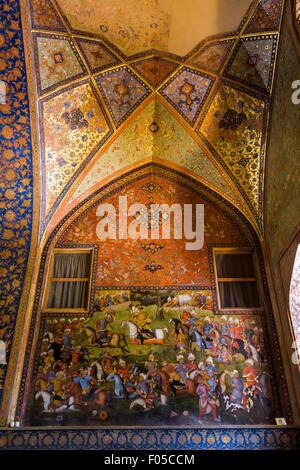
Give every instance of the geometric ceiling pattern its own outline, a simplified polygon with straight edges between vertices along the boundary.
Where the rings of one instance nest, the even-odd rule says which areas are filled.
[[[104,41],[115,46],[127,56],[142,53],[150,49],[172,53],[178,55],[185,55],[198,43],[209,36],[236,30],[243,16],[249,7],[252,0],[211,0],[207,2],[200,0],[150,0],[55,0],[75,33],[101,36]],[[227,6],[227,11],[224,11],[223,6]]]
[[[259,190],[263,177],[263,152],[264,136],[262,131],[265,119],[268,114],[268,98],[261,99],[253,94],[247,93],[227,82],[220,81],[211,100],[208,110],[198,126],[197,131],[208,144],[217,159],[218,157],[238,186],[240,190],[254,212],[258,214],[260,210]]]
[[[33,39],[35,46],[36,77],[37,79],[38,89],[42,95],[43,94],[52,90],[58,85],[62,85],[70,81],[77,79],[86,75],[86,70],[71,40],[62,36],[55,36],[47,34],[34,34]]]
[[[178,64],[164,59],[160,57],[153,57],[140,60],[131,64],[132,67],[141,75],[143,79],[147,81],[149,85],[153,88],[157,88],[170,74],[178,68]]]
[[[87,172],[81,177],[65,199],[65,205],[61,212],[62,217],[77,203],[97,189],[98,182],[108,177],[111,172],[115,173],[139,161],[144,161],[150,155],[154,158],[160,159],[162,154],[164,160],[194,173],[204,182],[209,182],[211,187],[233,202],[238,202],[238,198],[220,172],[187,131],[167,109],[159,102],[153,98],[124,129],[122,133],[118,136],[102,155],[91,164]]]
[[[276,33],[272,35],[265,35],[253,37],[247,37],[240,39],[238,44],[224,72],[225,76],[235,79],[245,84],[250,83],[255,84],[257,88],[263,91],[269,91],[272,83],[274,63],[274,58],[276,53],[278,36]]]
[[[42,186],[47,188],[47,194],[45,212],[47,214],[63,189],[68,186],[83,162],[87,163],[87,158],[100,147],[102,143],[111,133],[108,120],[100,101],[95,94],[91,83],[87,80],[79,83],[72,87],[65,87],[62,93],[55,93],[47,96],[40,101],[40,111],[44,152],[42,160],[44,167],[41,173],[44,179]]]
[[[105,72],[96,76],[95,79],[101,94],[116,127],[119,127],[122,122],[126,119],[151,92],[151,89],[139,79],[139,77],[126,66],[121,66],[119,68]]]
[[[234,39],[227,39],[227,40],[209,44],[204,47],[200,49],[200,51],[191,58],[188,62],[190,66],[195,67],[206,70],[215,74],[219,72],[231,49],[235,41]]]
[[[80,38],[76,38],[76,42],[89,66],[92,73],[95,73],[120,63],[120,61],[116,55],[111,51],[101,42],[90,39]]]
[[[184,66],[160,88],[159,92],[185,119],[189,124],[193,127],[201,111],[203,105],[215,81],[215,78],[204,73],[193,70]]]
[[[108,43],[116,45],[118,49],[129,55],[135,54],[151,48],[166,50],[168,44],[169,26],[169,14],[162,8],[157,0],[111,0],[107,1],[83,0],[57,0],[57,3],[63,13],[67,18],[72,30],[84,34],[98,34]]]
[[[245,34],[251,33],[255,33],[263,31],[272,31],[280,29],[281,13],[284,1],[282,0],[267,0],[265,1],[259,1],[254,13],[250,19],[245,29]]]
[[[32,31],[32,55],[34,60],[35,92],[38,100],[37,125],[39,136],[40,181],[41,187],[40,231],[41,237],[51,220],[56,220],[90,194],[98,186],[118,172],[147,159],[157,159],[187,171],[229,200],[243,211],[257,229],[262,231],[265,150],[283,6],[283,0],[267,0],[255,1],[244,17],[236,31],[204,40],[185,56],[178,56],[165,51],[146,48],[141,52],[125,55],[107,36],[85,28],[83,17],[81,29],[74,29],[70,20],[61,8],[65,1],[30,0],[29,14]],[[164,40],[165,28],[164,17],[158,17],[163,37],[156,38],[159,44]]]

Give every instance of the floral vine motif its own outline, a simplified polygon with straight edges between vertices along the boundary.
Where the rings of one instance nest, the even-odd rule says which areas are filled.
[[[163,225],[165,221],[169,220],[169,212],[166,210],[160,210],[158,206],[154,202],[149,202],[146,206],[147,210],[137,211],[134,217],[143,227],[148,226],[148,230],[154,230]]]
[[[159,130],[159,128],[158,124],[154,121],[148,126],[148,130],[152,133],[154,134],[155,133]]]
[[[144,185],[140,188],[141,190],[149,192],[151,194],[155,193],[156,192],[161,190],[162,188],[162,187],[154,182],[148,182],[148,183]]]
[[[143,269],[145,271],[151,271],[149,272],[154,273],[158,270],[160,270],[164,269],[162,265],[158,264],[156,264],[153,260],[151,263],[146,265]]]
[[[256,64],[262,60],[258,54],[256,54],[249,56],[248,63],[248,64],[253,66],[258,65]]]
[[[88,126],[88,121],[84,118],[84,114],[82,112],[79,108],[74,108],[76,109],[73,109],[69,112],[67,111],[63,113],[62,117],[65,121],[65,123],[69,125],[71,129],[72,130],[81,129],[85,127],[87,128]]]
[[[158,252],[159,251],[164,248],[164,245],[157,244],[154,242],[149,243],[151,244],[142,244],[141,246],[143,250],[149,253],[154,254]]]
[[[235,131],[243,122],[247,117],[243,112],[238,113],[238,112],[229,108],[228,109],[219,123],[219,128],[228,129],[234,130]]]
[[[114,86],[114,90],[118,95],[118,102],[116,99],[112,99],[112,101],[115,101],[119,107],[127,107],[127,109],[130,105],[129,101],[130,97],[130,90],[126,83],[126,82],[123,78],[119,83]]]
[[[242,166],[246,168],[249,162],[250,162],[250,158],[242,157],[237,163]]]
[[[93,58],[99,59],[103,59],[105,58],[104,55],[99,52],[99,50],[95,51],[90,51],[90,55],[91,54],[95,57]]]
[[[187,79],[185,79],[184,83],[179,89],[182,98],[178,103],[179,107],[181,107],[187,105],[191,110],[192,106],[192,105],[196,104],[200,105],[200,100],[197,96],[196,93],[195,86],[189,83]]]

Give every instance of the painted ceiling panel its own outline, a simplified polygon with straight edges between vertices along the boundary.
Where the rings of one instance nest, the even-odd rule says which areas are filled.
[[[86,72],[83,64],[71,40],[62,36],[54,36],[42,34],[34,35],[34,37],[36,44],[36,49],[35,60],[38,88],[41,93],[48,92],[56,88],[57,85],[62,85],[72,80],[82,77]]]
[[[215,78],[204,73],[196,71],[187,67],[183,67],[171,78],[167,82],[159,91],[162,96],[166,98],[169,103],[184,117],[191,126],[193,126],[202,108],[202,106],[214,83]]]
[[[120,136],[114,140],[106,151],[95,160],[82,180],[75,185],[76,189],[70,199],[68,206],[69,211],[74,205],[74,203],[82,200],[82,194],[85,198],[95,187],[99,181],[103,180],[112,174],[125,167],[148,158],[152,155],[153,147],[153,135],[149,128],[154,121],[155,103],[153,99],[151,102],[144,107],[134,120],[131,121],[124,129]]]
[[[132,64],[132,66],[153,88],[157,88],[169,75],[177,69],[178,65],[177,63],[171,62],[159,57],[154,57],[150,58],[144,59]]]
[[[236,196],[220,172],[212,162],[208,155],[193,138],[178,122],[172,114],[158,101],[155,108],[155,122],[159,130],[155,133],[154,140],[154,144],[153,155],[178,165],[189,170],[201,178],[205,183],[221,190],[225,195],[233,200],[237,200]]]
[[[105,102],[109,110],[114,123],[118,127],[151,92],[151,89],[144,83],[126,66],[119,67],[121,68],[106,72],[95,77],[98,86]]]
[[[56,0],[69,22],[70,28],[75,31],[79,30],[90,34],[97,35],[115,45],[127,56],[152,49],[168,52],[179,55],[185,55],[201,41],[208,36],[221,34],[236,30],[251,4],[251,0],[211,0],[207,2],[200,0],[105,0],[98,1],[91,0]]]
[[[52,4],[49,0],[31,0],[31,6],[32,4],[31,13],[31,20],[33,28],[41,28],[46,30],[48,29],[52,31],[58,31],[65,32],[66,30],[56,10]]]
[[[233,78],[247,85],[256,87],[258,89],[264,91],[269,91],[271,87],[272,83],[274,68],[274,61],[277,49],[278,36],[276,33],[271,35],[267,35],[252,37],[245,37],[240,40],[226,68],[224,75],[228,77]]]
[[[279,0],[267,0],[252,4],[245,17],[241,15],[235,31],[199,42],[194,43],[194,49],[184,57],[175,55],[168,45],[168,35],[172,29],[173,2],[166,0],[143,0],[143,8],[133,0],[127,1],[124,15],[124,2],[113,0],[100,2],[59,0],[31,0],[30,16],[34,29],[32,33],[33,56],[35,60],[36,95],[39,100],[38,115],[40,135],[39,157],[42,164],[41,178],[43,194],[40,216],[41,236],[56,211],[55,221],[65,212],[65,208],[80,200],[96,184],[145,159],[157,158],[186,169],[239,206],[242,200],[243,210],[258,229],[262,228],[262,198],[264,179],[264,154],[269,115],[268,105],[272,90],[283,2]],[[198,0],[190,0],[190,5],[199,6]],[[219,16],[226,15],[225,9],[219,9]],[[182,2],[176,0],[177,9]]]
[[[68,184],[82,163],[94,152],[109,133],[110,129],[98,100],[90,83],[86,82],[73,87],[68,87],[58,94],[52,95],[41,102],[41,113],[43,121],[43,127],[44,149],[43,160],[45,188],[45,209],[44,216],[46,216],[58,197]]]
[[[283,0],[261,0],[259,3],[253,16],[249,22],[245,30],[245,33],[254,33],[262,31],[275,30],[279,29],[280,23],[283,4]]]
[[[198,144],[192,137],[160,102],[154,99],[137,115],[103,154],[99,155],[90,166],[83,179],[76,185],[76,189],[69,201],[65,203],[64,214],[70,210],[79,202],[90,195],[105,178],[139,161],[155,157],[187,169],[200,177],[203,182],[221,191],[225,197],[237,202],[237,198],[225,179]]]
[[[127,55],[129,55],[149,49],[167,50],[169,33],[169,24],[170,18],[167,12],[162,9],[157,0],[117,0],[113,0],[97,2],[93,0],[58,0],[58,3],[68,20],[73,30],[78,30],[99,35],[104,39],[114,44]]]
[[[262,200],[262,192],[261,194],[264,162],[264,123],[267,116],[267,99],[260,99],[254,95],[246,93],[238,88],[234,88],[227,83],[220,84],[211,101],[208,111],[197,130],[216,152],[216,156],[220,156],[222,162],[243,193],[257,216],[261,210]]]
[[[90,39],[76,38],[79,47],[92,73],[100,72],[99,71],[112,66],[117,65],[120,61],[102,42]]]
[[[234,42],[234,39],[230,39],[223,41],[217,41],[207,45],[194,55],[192,57],[188,63],[192,66],[198,67],[206,70],[213,73],[218,73],[225,61],[225,60],[233,46]]]

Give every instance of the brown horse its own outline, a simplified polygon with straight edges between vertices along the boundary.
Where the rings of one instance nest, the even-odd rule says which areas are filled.
[[[68,384],[68,388],[70,393],[73,397],[74,401],[73,404],[75,405],[79,405],[83,403],[82,396],[81,386],[75,382],[73,381],[69,381],[72,382]]]
[[[229,353],[232,354],[233,354],[234,350],[233,352],[232,341],[230,337],[226,335],[222,335],[221,337],[220,335],[219,341],[221,340],[225,340],[226,344],[228,348]]]
[[[98,388],[93,392],[92,398],[89,402],[84,402],[83,399],[82,390],[80,385],[73,381],[68,385],[69,391],[73,397],[74,401],[73,400],[73,405],[81,405],[85,404],[89,407],[93,407],[97,406],[101,407],[105,407],[107,403],[108,398],[110,394],[110,392],[104,391],[102,389]]]
[[[155,371],[153,374],[155,378],[158,375],[161,379],[161,388],[163,393],[168,396],[173,396],[174,394],[174,392],[170,383],[170,377],[167,372],[163,371]]]
[[[94,328],[87,326],[82,326],[80,330],[80,333],[84,332],[87,338],[88,345],[95,346],[97,345],[96,341],[97,337],[96,331]]]
[[[99,342],[98,346],[106,348],[119,348],[121,349],[123,353],[130,352],[127,348],[127,343],[125,335],[121,335],[118,333],[111,333],[108,342],[104,341],[99,341]],[[120,345],[122,340],[125,345],[126,346]]]
[[[193,380],[191,379],[187,379],[186,386],[186,388],[181,388],[177,390],[176,391],[176,395],[179,396],[184,395],[188,395],[197,396],[196,390],[196,386]]]
[[[87,338],[88,345],[91,346],[96,347],[100,347],[121,348],[122,352],[128,352],[127,348],[124,346],[120,346],[120,341],[123,340],[123,341],[127,347],[127,344],[125,336],[118,333],[110,333],[109,336],[109,341],[102,341],[98,339],[97,338],[97,334],[95,329],[89,326],[82,326],[80,332],[84,332]]]
[[[189,335],[190,331],[190,328],[179,320],[175,318],[171,318],[169,321],[169,323],[173,322],[174,324],[174,329],[177,336],[179,332],[179,328],[181,328],[186,338],[186,341],[189,349],[191,345],[191,340]]]
[[[87,402],[87,406],[91,408],[98,407],[106,407],[109,395],[109,392],[101,390],[102,389],[98,388],[94,391],[91,401]]]

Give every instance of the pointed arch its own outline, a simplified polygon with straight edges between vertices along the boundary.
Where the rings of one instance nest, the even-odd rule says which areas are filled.
[[[267,339],[266,347],[268,362],[278,381],[280,376],[281,389],[279,394],[274,381],[274,408],[276,413],[281,413],[285,416],[291,416],[290,408],[275,325],[269,296],[262,251],[259,239],[255,231],[245,216],[232,204],[217,193],[192,177],[172,168],[167,167],[158,162],[149,162],[122,175],[100,188],[70,211],[54,229],[47,239],[40,258],[38,268],[39,272],[29,334],[18,403],[17,411],[21,418],[22,423],[26,423],[26,412],[30,397],[30,382],[25,378],[32,375],[36,366],[36,360],[35,355],[42,312],[41,308],[45,282],[45,269],[49,262],[49,258],[54,247],[59,245],[67,229],[99,202],[104,201],[112,194],[126,188],[134,181],[141,181],[149,175],[156,175],[163,179],[180,185],[195,194],[201,195],[202,199],[222,213],[240,231],[256,253],[256,257],[260,270],[259,276],[263,292],[265,313],[262,318]],[[211,266],[211,270],[215,269]]]

